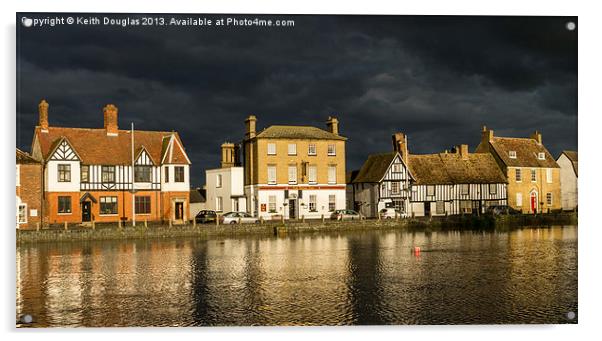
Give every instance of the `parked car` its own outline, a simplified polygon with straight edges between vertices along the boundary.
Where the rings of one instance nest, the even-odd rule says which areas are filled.
[[[215,211],[209,210],[201,210],[195,217],[195,219],[196,223],[200,223],[200,224],[212,222],[215,222],[217,218],[217,214]]]
[[[487,207],[486,212],[486,213],[495,215],[506,214],[521,214],[521,211],[515,209],[509,206],[505,205],[494,205]]]
[[[353,210],[335,210],[331,215],[331,219],[334,220],[358,220],[361,218],[359,213]]]
[[[244,212],[229,212],[224,214],[220,217],[220,219],[222,224],[236,224],[240,222],[241,223],[257,223],[259,222],[258,218],[254,217],[248,213]]]
[[[407,217],[407,214],[404,213],[399,211],[394,208],[384,208],[379,211],[380,218],[383,219],[394,219],[400,217]]]

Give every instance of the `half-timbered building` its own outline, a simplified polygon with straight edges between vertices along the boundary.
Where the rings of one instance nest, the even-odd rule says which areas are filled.
[[[97,129],[48,126],[48,102],[42,101],[39,105],[39,124],[35,129],[32,145],[32,157],[42,163],[42,180],[44,189],[45,223],[62,223],[131,221],[134,217],[138,221],[171,220],[175,223],[187,221],[189,214],[189,170],[190,162],[177,132],[130,130],[118,130],[118,108],[110,104],[104,108],[104,128]]]
[[[412,185],[410,198],[412,215],[417,216],[431,216],[484,213],[486,208],[491,205],[507,205],[507,182],[503,174],[492,156],[487,154],[468,153],[468,145],[461,145],[450,152],[419,155],[409,154],[409,168],[416,181]]]

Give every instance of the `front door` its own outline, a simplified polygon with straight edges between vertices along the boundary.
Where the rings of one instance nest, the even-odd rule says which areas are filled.
[[[532,214],[537,212],[537,194],[536,192],[532,192],[530,198],[530,206]]]
[[[84,201],[82,204],[82,222],[87,222],[91,221],[91,202],[89,201]]]
[[[183,218],[183,213],[184,203],[182,202],[176,202],[175,205],[175,220],[182,220]]]
[[[296,219],[296,200],[289,200],[289,219]]]
[[[424,202],[424,215],[426,216],[430,216],[431,212],[431,203],[429,202]]]

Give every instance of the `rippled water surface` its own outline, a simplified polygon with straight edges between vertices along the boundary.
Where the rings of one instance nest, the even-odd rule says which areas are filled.
[[[504,233],[478,232],[442,232],[434,233],[391,231],[354,232],[331,234],[203,240],[190,239],[94,242],[27,245],[17,247],[17,316],[32,314],[35,326],[182,326],[228,325],[298,325],[504,323],[575,323],[566,317],[569,311],[577,312],[577,226],[539,229],[527,229]],[[419,257],[410,251],[415,245],[422,248]]]

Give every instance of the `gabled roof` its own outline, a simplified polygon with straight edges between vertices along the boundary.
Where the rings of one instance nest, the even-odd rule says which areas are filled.
[[[485,153],[469,153],[464,159],[460,153],[441,153],[437,154],[427,154],[421,155],[409,154],[409,168],[418,185],[454,184],[505,183],[508,182],[492,155]]]
[[[396,152],[388,152],[390,153],[376,154],[369,155],[368,159],[365,161],[356,177],[351,181],[354,183],[376,183],[381,181],[388,169],[390,165],[398,153]]]
[[[562,152],[561,155],[564,154],[571,162],[575,173],[578,177],[578,152],[576,151],[568,151],[566,150]]]
[[[340,140],[346,140],[346,138],[342,136],[334,134],[328,131],[312,126],[297,126],[277,125],[273,125],[260,132],[256,137],[259,138],[270,138],[293,139],[317,139]]]
[[[16,149],[16,164],[36,164],[40,162],[38,161],[33,158],[27,153],[17,148]]]
[[[489,142],[493,149],[505,165],[509,167],[531,167],[554,168],[558,168],[559,167],[555,160],[543,144],[539,144],[535,139],[529,138],[494,137],[493,137],[492,141]],[[545,160],[539,160],[537,154],[541,152],[545,153]],[[509,158],[509,151],[516,151],[516,158]]]
[[[49,127],[47,132],[41,132],[41,127],[36,127],[35,135],[40,147],[43,159],[46,160],[58,142],[63,138],[67,139],[84,164],[122,165],[131,163],[131,132],[127,130],[119,130],[117,136],[107,136],[105,129],[54,127]],[[173,141],[178,141],[172,155],[171,163],[190,164],[183,148],[179,135],[175,132],[134,130],[134,150],[140,150],[143,145],[151,158],[155,161],[163,159],[164,154],[170,152],[169,148],[164,148],[164,140],[172,141],[169,137],[174,134]]]

